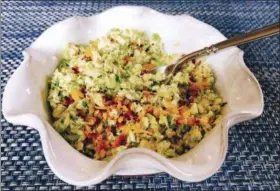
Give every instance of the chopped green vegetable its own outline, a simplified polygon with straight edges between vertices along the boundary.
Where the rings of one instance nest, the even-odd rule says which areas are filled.
[[[183,129],[185,133],[190,131],[191,130],[191,126],[187,125],[185,125],[184,124]]]
[[[82,103],[83,107],[88,108],[88,107],[87,103],[84,99]]]
[[[115,79],[117,83],[118,83],[122,82],[120,80],[120,78],[117,74],[116,77],[116,79]]]

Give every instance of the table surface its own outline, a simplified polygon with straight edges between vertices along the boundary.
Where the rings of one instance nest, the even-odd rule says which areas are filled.
[[[36,130],[23,126],[12,125],[2,118],[1,123],[2,129],[1,134],[2,138],[1,147],[1,182],[2,190],[124,190],[128,189],[161,190],[280,190],[279,180],[280,176],[279,166],[280,144],[280,82],[279,35],[240,46],[245,52],[245,62],[260,82],[264,94],[265,106],[264,112],[259,118],[239,124],[231,128],[229,132],[229,148],[225,161],[220,169],[211,177],[204,181],[197,183],[191,183],[180,181],[164,173],[154,175],[125,177],[119,176],[112,176],[100,184],[88,187],[75,187],[67,184],[56,177],[48,166],[43,155],[39,134]],[[45,30],[54,23],[75,15],[90,16],[117,5],[141,5],[148,6],[162,12],[174,15],[181,14],[188,14],[215,27],[228,37],[255,29],[279,21],[279,5],[277,0],[263,1],[203,1],[163,0],[147,1],[143,0],[123,1],[108,0],[91,2],[87,1],[2,1],[1,24],[2,35],[1,42],[1,89],[4,90],[7,80],[19,65],[23,57],[21,52],[27,47]]]

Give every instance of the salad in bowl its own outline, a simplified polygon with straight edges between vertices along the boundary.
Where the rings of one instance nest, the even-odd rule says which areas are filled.
[[[175,157],[185,153],[199,143],[208,132],[220,121],[222,108],[226,104],[214,89],[215,77],[209,65],[198,60],[193,60],[186,64],[172,79],[168,84],[164,83],[164,76],[160,73],[152,74],[147,72],[152,68],[169,63],[175,56],[166,54],[158,34],[153,34],[151,42],[145,32],[131,29],[111,29],[107,35],[92,41],[87,45],[80,45],[68,44],[50,81],[48,100],[52,109],[52,115],[55,120],[53,126],[74,148],[92,158],[100,160],[108,160],[121,151],[129,148],[138,147],[151,149],[167,157]]]

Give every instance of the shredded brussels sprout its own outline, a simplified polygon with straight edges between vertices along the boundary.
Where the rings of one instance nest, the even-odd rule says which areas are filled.
[[[170,83],[163,84],[164,77],[160,73],[154,74],[148,73],[149,70],[160,65],[165,65],[176,59],[179,55],[170,55],[164,52],[164,48],[159,34],[153,34],[150,39],[145,32],[132,29],[111,29],[106,36],[91,41],[86,45],[70,44],[66,46],[59,63],[50,81],[50,86],[48,98],[55,121],[53,126],[75,149],[92,158],[100,160],[109,160],[119,152],[132,147],[142,147],[151,149],[167,157],[174,157],[187,152],[202,140],[221,118],[221,112],[225,103],[214,89],[215,78],[211,68],[200,60],[193,60],[185,64],[180,72],[175,74]]]

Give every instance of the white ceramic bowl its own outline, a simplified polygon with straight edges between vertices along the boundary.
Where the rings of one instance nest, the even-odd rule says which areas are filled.
[[[260,115],[263,110],[263,97],[261,89],[256,79],[246,66],[243,60],[243,53],[240,49],[233,47],[206,58],[207,62],[211,65],[217,77],[216,87],[220,92],[222,96],[228,103],[224,111],[224,118],[221,124],[217,125],[210,134],[203,139],[200,144],[189,152],[176,158],[168,159],[151,150],[140,148],[134,148],[122,152],[109,162],[98,161],[85,157],[69,145],[53,128],[49,119],[49,114],[46,104],[47,85],[46,80],[53,72],[57,64],[57,56],[67,42],[78,43],[86,43],[90,40],[105,35],[112,27],[123,28],[133,28],[145,31],[149,34],[158,32],[162,38],[166,51],[170,53],[189,53],[198,49],[226,39],[221,33],[214,28],[187,15],[174,16],[166,15],[145,7],[136,7],[127,6],[112,8],[100,14],[90,17],[73,17],[54,25],[48,29],[28,48],[23,52],[24,60],[7,83],[3,97],[3,115],[10,123],[33,127],[39,131],[45,157],[50,167],[59,178],[70,184],[81,186],[96,184],[113,174],[128,175],[150,174],[164,171],[177,178],[186,181],[200,181],[209,177],[217,171],[224,161],[228,145],[228,128],[237,123],[254,118]],[[180,42],[179,46],[174,43]]]

